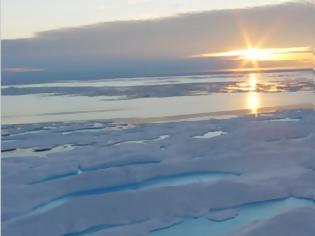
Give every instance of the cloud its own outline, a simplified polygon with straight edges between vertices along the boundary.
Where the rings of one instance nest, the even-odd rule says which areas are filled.
[[[10,68],[3,68],[4,73],[5,72],[14,73],[23,73],[38,72],[44,71],[44,69],[42,68],[38,68],[22,67],[14,67]]]
[[[105,77],[176,73],[203,72],[209,70],[218,70],[238,66],[233,62],[226,62],[221,60],[197,59],[190,56],[207,53],[211,53],[246,48],[246,34],[252,43],[261,42],[263,47],[270,48],[303,47],[312,45],[313,11],[311,4],[298,2],[244,9],[210,11],[151,20],[108,22],[74,28],[68,28],[38,33],[33,39],[3,40],[3,66],[9,68],[15,67],[34,68],[46,68],[46,70],[35,74],[30,74],[24,78],[24,82],[31,79],[48,81],[60,79],[95,79],[101,77]],[[4,72],[3,76],[5,83],[21,82],[18,75],[8,74]]]

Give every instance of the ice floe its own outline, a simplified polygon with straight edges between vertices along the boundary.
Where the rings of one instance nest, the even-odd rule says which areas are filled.
[[[3,126],[2,149],[2,183],[2,233],[9,236],[30,235],[43,235],[48,236],[63,235],[67,236],[76,235],[151,235],[160,236],[221,235],[254,236],[260,235],[281,236],[293,232],[297,235],[314,236],[315,196],[315,114],[313,110],[291,110],[276,112],[260,116],[241,116],[224,120],[216,119],[138,124],[118,123],[107,121],[96,121],[9,125]],[[294,224],[305,229],[300,232]]]

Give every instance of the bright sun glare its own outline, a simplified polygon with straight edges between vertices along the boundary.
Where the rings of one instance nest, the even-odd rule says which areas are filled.
[[[246,60],[253,61],[261,61],[270,60],[274,57],[274,53],[272,53],[262,49],[250,48],[252,49],[242,50],[244,51],[239,51],[239,54],[241,58]]]
[[[296,61],[300,63],[307,64],[312,63],[313,57],[312,49],[308,47],[299,47],[277,48],[270,48],[264,47],[264,42],[268,39],[268,35],[263,36],[260,40],[253,42],[247,29],[240,23],[240,31],[243,38],[244,44],[245,47],[237,50],[233,50],[210,53],[206,53],[194,55],[191,57],[200,58],[225,58],[230,61],[240,61],[240,66],[235,70],[252,69],[259,70],[266,67],[267,62],[274,62],[274,66],[270,63],[271,67],[279,68],[279,65],[284,65],[289,64],[288,61]]]

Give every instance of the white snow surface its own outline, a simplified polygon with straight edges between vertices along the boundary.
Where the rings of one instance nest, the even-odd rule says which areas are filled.
[[[230,219],[239,217],[238,212],[246,205],[286,199],[303,199],[310,202],[310,206],[297,207],[263,220],[250,222],[244,226],[233,229],[228,235],[243,236],[263,235],[274,236],[315,236],[315,112],[311,110],[276,111],[270,115],[246,116],[223,120],[214,119],[198,121],[188,121],[131,125],[102,121],[8,125],[2,127],[2,153],[6,156],[2,160],[2,235],[9,236],[29,235],[33,236],[120,235],[149,235],[181,224],[192,218],[211,218],[218,224]],[[219,132],[225,134],[209,138],[196,138],[210,132]],[[59,150],[66,145],[72,149]],[[42,151],[46,155],[37,155]]]

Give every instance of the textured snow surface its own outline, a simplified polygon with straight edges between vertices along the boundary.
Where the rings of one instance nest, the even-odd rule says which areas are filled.
[[[154,124],[119,124],[106,121],[71,123],[48,123],[2,126],[2,232],[4,236],[37,235],[44,236],[62,235],[66,236],[85,235],[188,235],[215,235],[258,236],[262,235],[275,236],[315,236],[315,112],[311,110],[292,110],[257,116],[246,116],[223,120],[186,121]]]

